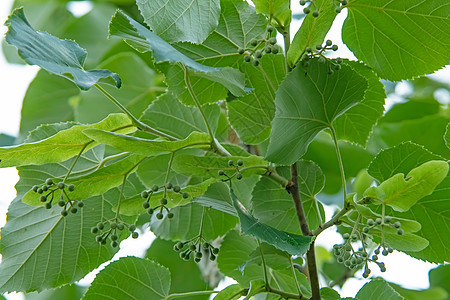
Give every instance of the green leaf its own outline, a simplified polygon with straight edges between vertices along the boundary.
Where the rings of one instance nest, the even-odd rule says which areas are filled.
[[[221,273],[236,280],[237,281],[247,287],[251,279],[263,279],[262,267],[257,265],[247,266],[242,273],[239,269],[247,260],[250,255],[257,247],[257,243],[255,239],[246,235],[242,235],[237,231],[234,230],[229,232],[222,241],[220,249],[220,253],[217,258],[218,267]]]
[[[241,225],[241,231],[246,234],[251,235],[274,246],[279,249],[287,252],[293,255],[303,255],[308,250],[311,243],[315,238],[311,236],[307,236],[297,235],[276,229],[260,222],[249,213],[239,201],[232,190],[230,190],[232,200],[239,217]]]
[[[439,287],[432,287],[428,289],[418,290],[407,289],[393,283],[389,283],[390,286],[398,293],[406,299],[411,300],[419,300],[423,299],[432,300],[443,300],[448,299],[447,297],[447,293],[443,288]]]
[[[446,130],[444,137],[445,143],[448,149],[449,148],[450,150],[450,121],[447,125]]]
[[[411,142],[406,142],[394,147],[380,151],[370,164],[368,170],[369,174],[379,181],[382,182],[398,173],[406,173],[418,166],[428,161],[442,159],[442,157],[434,154],[426,149],[422,146]]]
[[[220,10],[220,5],[219,0],[197,0],[191,1],[185,0],[181,1],[171,2],[161,0],[153,1],[138,0],[137,4],[145,22],[149,25],[153,32],[164,39],[169,42],[186,41],[199,44],[205,40],[211,31],[217,27]]]
[[[16,137],[7,134],[1,133],[0,134],[0,146],[9,146],[13,145],[16,139]]]
[[[111,36],[118,36],[124,39],[139,51],[146,52],[151,50],[156,63],[160,63],[167,62],[171,64],[181,64],[187,67],[190,75],[201,77],[222,84],[236,96],[243,96],[249,91],[245,86],[245,80],[244,76],[239,70],[229,67],[220,68],[207,66],[196,62],[178,51],[172,46],[142,25],[127,16],[120,11],[117,11],[110,23],[109,31]]]
[[[204,207],[211,208],[221,211],[234,216],[238,217],[237,213],[233,205],[231,198],[229,194],[229,189],[224,182],[215,182],[209,186],[207,191],[203,195],[196,197],[192,200],[193,203],[197,203]]]
[[[195,185],[190,185],[181,189],[181,193],[176,193],[171,190],[166,190],[166,198],[169,200],[166,206],[169,208],[175,207],[180,205],[184,205],[191,202],[193,198],[201,195],[205,193],[209,186],[218,180],[212,178]],[[141,197],[140,193],[123,200],[120,209],[120,213],[124,215],[136,215],[146,213],[142,206],[142,204],[145,200]],[[160,205],[160,199],[163,198],[164,190],[160,189],[158,192],[154,192],[149,202],[151,207],[155,207]],[[181,194],[185,192],[189,194],[188,198],[183,198]],[[117,206],[112,209],[116,210]]]
[[[341,300],[341,298],[338,292],[333,289],[328,287],[325,287],[320,289],[320,293],[321,297],[322,300]]]
[[[206,125],[198,108],[194,107],[187,107],[178,101],[173,95],[166,93],[157,98],[144,112],[141,118],[141,121],[155,128],[178,138],[185,138],[190,135],[192,131],[207,132]],[[216,130],[220,112],[219,107],[215,104],[211,105],[205,105],[202,107],[213,132]]]
[[[145,63],[136,53],[128,52],[122,52],[110,57],[101,63],[98,67],[110,70],[121,75],[122,85],[119,90],[109,85],[102,85],[103,88],[114,97],[135,116],[140,116],[145,109],[149,106],[151,102],[159,93],[164,91],[165,87],[156,86],[156,82],[159,80],[154,71],[149,67]],[[113,102],[108,100],[105,95],[96,89],[94,89],[81,93],[72,102],[76,122],[89,123],[97,122],[111,113],[120,112],[120,110]]]
[[[91,197],[103,194],[111,189],[120,185],[123,183],[124,176],[134,172],[136,167],[145,157],[136,155],[132,155],[119,161],[97,170],[87,175],[68,179],[66,183],[75,185],[75,190],[67,193],[71,199],[78,199],[82,200]],[[37,193],[30,189],[23,197],[22,201],[27,204],[35,206],[43,205],[43,203],[39,201],[39,197]],[[58,195],[57,187],[53,187],[57,191],[53,192]]]
[[[179,293],[193,291],[208,290],[209,288],[202,275],[198,266],[193,260],[185,261],[181,261],[179,255],[180,254],[173,250],[174,243],[157,238],[151,244],[149,249],[148,249],[145,257],[154,261],[169,269],[171,276],[171,282],[170,293]],[[203,297],[198,295],[191,297],[184,297],[188,300],[204,300],[209,298],[209,294]]]
[[[220,236],[222,236],[235,227],[237,222],[237,218],[226,213],[213,209],[203,207],[195,203],[190,203],[184,206],[178,206],[170,210],[175,215],[171,220],[166,217],[162,220],[158,220],[153,214],[150,224],[151,231],[155,233],[158,237],[175,241],[187,241],[197,236],[201,229],[201,224],[204,212],[202,232],[202,237],[209,241],[213,240]]]
[[[384,100],[386,97],[384,86],[380,81],[377,75],[368,67],[355,61],[345,61],[345,64],[347,64],[359,74],[367,79],[368,86],[362,101],[337,118],[334,125],[338,139],[344,139],[358,144],[365,147],[373,126],[382,115],[384,110]]]
[[[256,12],[265,14],[272,18],[279,27],[285,28],[289,25],[291,21],[291,17],[292,13],[290,7],[290,2],[287,0],[256,0],[254,1]]]
[[[286,191],[286,190],[268,178],[262,177],[253,190],[252,195],[252,211],[255,217],[261,222],[280,230],[286,231],[292,233],[301,234],[300,226],[292,198]],[[314,229],[318,227],[325,219],[325,215],[322,204],[320,204],[314,196],[322,190],[324,184],[325,178],[319,167],[314,162],[302,160],[298,162],[298,174],[299,190],[302,198],[302,202],[309,228]]]
[[[19,168],[20,181],[16,184],[17,196],[8,209],[7,222],[2,229],[2,237],[0,241],[2,260],[0,267],[0,292],[24,291],[22,292],[40,291],[44,289],[53,288],[79,280],[102,263],[110,259],[117,250],[108,246],[101,246],[90,232],[90,227],[94,226],[102,218],[113,218],[111,208],[114,203],[111,199],[117,199],[116,191],[112,191],[103,195],[84,200],[85,206],[82,212],[65,217],[60,216],[61,207],[55,206],[48,210],[43,207],[34,207],[24,204],[20,199],[33,185],[42,183],[46,178],[64,176],[72,161],[62,163],[56,164],[48,164],[43,167],[29,166]],[[94,149],[81,156],[74,171],[82,171],[96,166],[99,162],[98,153],[94,153]]]
[[[245,290],[241,285],[237,284],[233,284],[228,286],[219,292],[213,299],[214,300],[236,300],[240,298],[243,294]]]
[[[396,292],[384,279],[380,278],[376,278],[367,283],[360,289],[356,295],[357,300],[400,300],[405,299],[401,295]]]
[[[421,101],[410,100],[406,102],[398,103],[394,104],[379,121],[379,124],[390,123],[398,123],[407,120],[419,119],[426,116],[434,115],[439,114],[440,108],[440,103],[432,99],[429,99]]]
[[[209,178],[220,178],[224,179],[223,176],[218,176],[218,171],[222,170],[229,176],[233,176],[236,172],[236,166],[229,166],[227,161],[232,160],[236,164],[237,160],[242,160],[244,164],[239,169],[244,178],[245,177],[255,174],[263,174],[267,172],[268,162],[264,161],[262,157],[253,155],[248,157],[236,156],[225,157],[211,156],[180,155],[179,155],[176,155],[173,162],[173,171],[190,176],[199,176]]]
[[[73,121],[73,108],[71,107],[69,99],[79,94],[79,90],[72,82],[68,81],[61,77],[49,73],[44,70],[40,70],[29,86],[24,97],[21,116],[19,136],[19,140],[22,141],[27,137],[28,133],[39,125],[65,121]]]
[[[133,257],[124,257],[107,265],[104,269],[99,272],[83,298],[87,300],[92,299],[117,299],[121,298],[125,299],[142,299],[146,298],[153,299],[162,299],[169,294],[171,282],[171,275],[168,269],[150,260]]]
[[[88,287],[83,287],[75,284],[71,284],[60,287],[56,289],[46,290],[39,293],[35,292],[26,294],[25,296],[25,300],[51,300],[55,299],[74,300],[80,300],[84,294]]]
[[[325,0],[315,0],[315,4],[319,12],[319,17],[314,17],[311,13],[305,16],[300,28],[296,33],[287,54],[288,62],[291,67],[295,66],[302,56],[308,46],[315,50],[317,44],[322,44],[326,35],[330,29],[337,14],[335,11],[335,7],[331,1]]]
[[[429,271],[429,279],[431,288],[436,287],[441,287],[445,289],[448,294],[450,294],[450,287],[448,283],[450,279],[450,265],[446,264],[447,265],[441,265]]]
[[[374,127],[374,137],[377,143],[383,147],[393,147],[405,141],[409,141],[426,146],[428,150],[445,158],[450,159],[450,149],[446,147],[443,137],[445,133],[447,124],[450,120],[450,117],[442,114],[438,114],[434,115],[429,115],[419,119],[405,120],[400,122],[390,123],[382,123]]]
[[[240,98],[227,102],[228,114],[228,118],[231,125],[236,131],[242,141],[248,144],[257,144],[268,138],[271,130],[271,122],[275,114],[275,105],[274,103],[275,93],[286,74],[284,55],[265,55],[260,60],[260,66],[257,68],[249,64],[243,64],[242,69],[248,81],[247,85],[255,89],[252,93]]]
[[[332,128],[335,119],[362,100],[367,86],[367,81],[349,66],[343,65],[341,70],[332,75],[327,75],[328,67],[324,64],[319,64],[317,59],[313,59],[308,69],[298,66],[290,73],[286,77],[277,91],[275,102],[276,106],[276,113],[272,123],[273,128],[270,137],[270,141],[266,157],[270,161],[282,164],[291,164],[304,155],[309,144],[318,133],[326,128]]]
[[[83,133],[97,142],[112,146],[122,151],[148,156],[154,156],[163,153],[173,153],[179,150],[190,147],[194,147],[207,148],[211,143],[208,133],[192,132],[185,140],[178,141],[150,140],[116,133],[97,129],[84,129]]]
[[[90,125],[77,125],[65,130],[59,132],[48,138],[36,142],[23,144],[15,146],[0,148],[1,167],[22,166],[24,165],[39,164],[64,161],[78,154],[83,149],[88,150],[97,144],[81,132],[88,128],[95,128],[127,133],[135,130],[126,114],[112,114],[98,123]]]
[[[348,16],[343,25],[342,36],[344,42],[359,60],[363,61],[374,69],[382,78],[394,81],[406,79],[433,72],[447,64],[449,59],[448,51],[450,36],[448,17],[449,3],[444,0],[430,1],[413,0],[405,2],[398,2],[362,0],[354,0],[348,2]]]
[[[250,282],[250,286],[247,294],[243,300],[248,300],[252,299],[253,296],[260,293],[265,290],[265,284],[264,280],[253,280]]]
[[[95,84],[102,78],[111,77],[118,88],[122,84],[118,75],[107,70],[96,70],[84,71],[83,65],[86,58],[87,52],[78,46],[75,42],[66,40],[61,40],[56,37],[44,32],[36,32],[31,26],[26,19],[22,8],[15,10],[9,17],[5,24],[9,28],[6,37],[6,41],[10,44],[16,46],[19,50],[19,54],[28,64],[37,65],[52,73],[62,76],[74,82],[81,90],[86,90]]]
[[[418,201],[424,197],[431,194],[439,183],[441,183],[447,175],[449,167],[447,162],[443,161],[429,161],[411,170],[405,177],[403,173],[399,173],[384,181],[377,187],[371,187],[363,194],[367,197],[373,197],[387,205],[391,206],[395,210],[405,212]]]

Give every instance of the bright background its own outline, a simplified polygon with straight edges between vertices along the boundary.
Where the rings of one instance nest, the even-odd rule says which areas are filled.
[[[34,77],[39,68],[35,66],[28,66],[7,64],[2,54],[0,54],[0,133],[17,136],[19,129],[20,113],[23,97],[29,84]],[[382,276],[387,280],[401,285],[407,288],[424,289],[429,287],[428,276],[428,271],[436,265],[414,259],[402,253],[394,252],[393,254],[383,258],[387,269],[385,274],[373,267],[371,276]],[[5,224],[7,208],[9,204],[15,196],[15,191],[13,187],[19,178],[15,168],[0,169],[0,227]],[[120,244],[120,251],[115,255],[114,259],[124,256],[131,255],[143,257],[154,236],[147,230],[145,234],[141,234],[138,240],[127,239]],[[356,59],[342,42],[339,30],[346,15],[345,9],[336,19],[328,38],[339,46],[339,51],[334,55],[352,59]],[[362,279],[360,272],[356,274],[356,278],[348,280],[342,290],[338,290],[342,297],[353,297],[360,288],[367,281]],[[329,229],[318,237],[316,244],[330,249],[333,244],[342,242],[341,237],[333,229]],[[91,8],[88,2],[69,2],[69,8],[76,16],[85,13]],[[4,23],[9,13],[13,0],[0,0],[0,24]],[[450,70],[448,67],[432,75],[433,78],[450,84]],[[397,85],[396,92],[400,94],[408,94],[409,88],[407,82]],[[97,270],[89,274],[78,283],[85,285],[90,283],[94,278]],[[391,106],[394,102],[402,100],[397,96],[388,98],[387,107]],[[6,296],[7,299],[24,299],[22,294],[11,294]],[[292,5],[295,13],[300,12],[301,8],[296,0]],[[301,22],[293,22],[291,32],[296,32]],[[332,207],[326,207],[327,218],[331,216],[334,210]],[[0,26],[0,36],[4,37],[6,26]],[[449,94],[440,96],[445,98],[446,102],[449,103]],[[221,283],[228,286],[229,281]]]

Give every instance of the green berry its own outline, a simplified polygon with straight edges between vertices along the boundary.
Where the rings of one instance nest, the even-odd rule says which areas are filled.
[[[320,64],[324,64],[326,61],[326,59],[322,56],[320,56],[318,60],[318,61]]]
[[[336,59],[336,63],[341,64],[343,61],[344,60],[340,57],[337,57]]]
[[[195,257],[194,260],[195,263],[199,263],[201,260],[201,258],[199,258]]]
[[[367,221],[367,225],[372,226],[375,224],[374,220],[372,219],[368,219]]]
[[[117,229],[121,231],[124,230],[125,227],[123,223],[121,223],[117,225]]]
[[[271,25],[270,24],[267,28],[267,30],[269,33],[273,32],[275,28]]]
[[[404,234],[404,230],[402,229],[398,229],[397,232],[398,235],[403,235]]]
[[[186,199],[187,198],[189,197],[189,194],[185,192],[183,193],[182,194],[182,198]]]
[[[332,41],[331,40],[327,40],[326,42],[326,46],[331,46],[332,45]]]
[[[350,252],[352,250],[352,246],[350,244],[346,244],[345,246],[345,250],[348,252]]]
[[[65,206],[66,202],[63,200],[59,200],[58,202],[58,206],[62,207]]]
[[[138,232],[134,232],[133,231],[132,236],[133,239],[137,239],[139,237],[139,233]]]
[[[393,253],[394,249],[390,247],[389,246],[388,251],[389,253]]]
[[[156,190],[157,192],[159,188],[158,185],[156,185],[156,184],[152,186],[152,191],[156,192]]]
[[[47,201],[47,197],[45,195],[41,195],[43,196],[40,196],[40,201],[42,202],[46,202]]]
[[[196,246],[192,244],[189,246],[190,251],[191,250],[192,251],[196,251]]]
[[[401,227],[401,223],[397,221],[397,222],[394,223],[394,227],[396,228],[400,228]]]
[[[265,47],[264,50],[266,53],[271,53],[272,51],[272,47],[268,45],[268,46]]]
[[[209,249],[210,245],[210,244],[206,242],[202,245],[205,250]]]
[[[363,230],[364,233],[368,233],[370,230],[370,228],[368,227],[364,227]]]
[[[373,255],[372,258],[372,260],[377,261],[378,260],[378,256],[377,255]]]
[[[116,241],[118,238],[118,236],[116,234],[112,234],[110,237],[110,238],[112,241]]]
[[[341,69],[341,65],[338,64],[334,66],[335,70],[337,70],[337,71]]]
[[[390,252],[386,249],[385,248],[382,252],[383,257],[384,256],[387,256],[389,253]]]
[[[97,235],[96,237],[96,241],[98,242],[102,242],[103,240],[102,236],[101,235]]]
[[[173,248],[173,250],[177,252],[181,250],[176,246],[178,245],[174,245]]]
[[[342,9],[340,8],[342,7],[336,7],[335,10],[336,13],[340,13]]]
[[[110,228],[114,230],[115,229],[117,228],[117,223],[113,222],[110,223]]]
[[[245,50],[244,48],[238,48],[238,53],[240,54],[244,54]]]
[[[104,228],[104,223],[103,222],[99,222],[97,225],[97,227],[99,230],[103,230]]]
[[[388,216],[386,216],[384,220],[386,224],[387,222],[387,224],[391,223],[392,219],[392,217]]]
[[[256,46],[258,44],[258,40],[254,39],[253,38],[250,42],[250,43],[252,46]]]
[[[375,250],[374,249],[374,253],[378,255],[379,253],[380,255],[380,251],[379,248]]]
[[[34,185],[32,188],[33,191],[36,192],[38,192],[36,191],[40,188],[39,187],[38,185]]]
[[[52,206],[52,204],[50,203],[46,203],[44,207],[47,209],[50,209]]]
[[[49,179],[46,179],[45,184],[50,185],[54,184],[53,183],[53,180],[51,178],[47,178]]]
[[[151,215],[155,212],[154,211],[152,208],[148,208],[147,213]]]
[[[333,45],[332,48],[333,51],[337,51],[338,50],[338,46],[337,45]]]
[[[128,227],[128,228],[130,232],[134,232],[136,230],[136,226],[133,224]]]
[[[141,193],[141,197],[145,199],[148,198],[149,194],[149,192],[147,191],[142,191]]]
[[[343,263],[344,261],[345,260],[341,257],[338,257],[337,260],[338,263]]]
[[[245,63],[246,62],[250,62],[251,60],[251,55],[245,55],[244,58]]]
[[[96,227],[92,227],[91,229],[91,233],[94,234],[98,233],[98,228]]]
[[[275,44],[272,48],[272,52],[273,54],[277,54],[279,51],[279,49]]]
[[[172,183],[171,184],[170,182],[166,184],[166,188],[168,189],[172,189],[173,186]]]
[[[62,210],[61,213],[62,216],[65,217],[69,214],[68,213],[66,210]]]
[[[239,159],[237,162],[238,167],[239,166],[243,166],[244,163],[243,160]]]
[[[349,233],[345,233],[344,232],[343,237],[345,240],[349,239],[350,236]]]
[[[382,219],[380,218],[376,218],[375,222],[379,225],[382,223]]]
[[[316,46],[316,50],[321,50],[322,49],[322,45],[321,44],[317,44]]]
[[[382,272],[386,272],[386,268],[384,267],[380,267],[380,271]]]
[[[219,252],[219,248],[213,248],[212,253],[213,251],[213,254],[217,255]]]
[[[112,242],[111,243],[111,247],[116,248],[118,245],[119,244],[115,241],[114,241]]]
[[[306,4],[306,0],[300,0],[300,5],[302,5],[302,6]]]
[[[305,7],[303,10],[304,15],[305,14],[309,14],[310,12],[310,8],[309,7]]]
[[[45,191],[49,190],[48,189],[48,187],[49,186],[46,185],[42,186],[42,190]]]
[[[150,206],[150,204],[146,201],[142,203],[142,206],[144,209],[148,209]]]
[[[342,0],[341,2],[343,6],[344,4],[344,6],[348,4],[348,1],[347,0]]]
[[[198,251],[197,253],[196,251],[196,257],[198,258],[202,258],[203,255],[202,252]]]
[[[212,262],[213,261],[216,259],[216,256],[212,254],[211,253],[209,258]]]
[[[65,184],[63,182],[59,182],[57,185],[58,188],[60,189],[64,189],[65,188]]]
[[[319,11],[315,10],[312,15],[314,16],[312,17],[318,17],[319,15]]]
[[[182,249],[184,247],[184,243],[180,242],[179,242],[175,245],[180,249]]]
[[[71,185],[68,185],[68,190],[71,192],[75,190],[75,186],[73,184],[69,184]]]
[[[305,51],[309,53],[313,52],[312,51],[312,48],[308,46],[309,47],[306,47]]]
[[[163,215],[160,211],[157,215],[156,213],[156,218],[159,220],[163,219],[164,216]]]
[[[38,188],[36,192],[39,194],[42,194],[43,193],[43,189],[42,188]]]
[[[272,37],[269,39],[269,43],[272,45],[274,45],[278,42],[277,41],[276,37]]]
[[[363,274],[362,276],[365,278],[368,278],[370,273],[370,269],[369,271],[366,270]]]
[[[258,59],[254,59],[252,62],[253,66],[257,67],[259,64],[259,60]]]
[[[256,50],[254,54],[255,58],[261,58],[262,57],[262,53],[261,50]]]
[[[174,186],[173,189],[174,192],[179,193],[181,190],[180,186]]]
[[[172,219],[174,216],[174,214],[170,212],[167,214],[167,218],[169,219]]]
[[[71,213],[76,214],[78,210],[77,209],[76,207],[72,207],[70,211]]]
[[[168,202],[166,198],[162,198],[160,201],[161,205],[166,205]]]
[[[237,181],[238,180],[241,180],[243,177],[244,176],[240,173],[239,172],[236,176]]]
[[[218,173],[219,176],[223,176],[225,174],[224,170],[219,170]]]
[[[82,201],[78,201],[77,206],[80,208],[84,207],[84,202]]]

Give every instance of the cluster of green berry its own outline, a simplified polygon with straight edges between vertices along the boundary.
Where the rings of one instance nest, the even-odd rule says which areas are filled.
[[[241,180],[243,177],[243,176],[239,167],[242,167],[244,164],[243,160],[239,159],[236,163],[232,160],[229,160],[228,162],[228,166],[231,167],[235,167],[235,171],[236,170],[234,174],[230,176],[226,174],[224,170],[219,170],[218,173],[219,176],[223,176],[227,178],[221,181],[229,181],[234,177],[236,177],[237,180]]]
[[[54,183],[51,178],[47,178],[42,186],[35,185],[31,188],[35,193],[41,194],[40,201],[45,203],[44,208],[48,209],[52,208],[53,202],[55,199],[55,193],[60,190],[60,195],[59,200],[57,203],[58,206],[63,207],[61,214],[63,217],[67,216],[69,211],[74,214],[78,212],[78,208],[82,208],[84,205],[84,201],[71,200],[66,191],[71,192],[75,191],[75,187],[72,183],[68,185],[63,182]]]
[[[337,1],[333,1],[333,4],[335,8],[335,12],[338,13],[340,13],[344,7],[345,6],[349,3],[348,2],[347,0],[335,0]]]
[[[277,54],[279,51],[279,47],[276,45],[277,41],[276,37],[271,37],[272,33],[276,29],[272,25],[268,25],[266,29],[266,33],[265,36],[267,37],[259,40],[253,38],[250,42],[251,48],[238,48],[237,52],[242,55],[245,54],[244,59],[245,62],[251,62],[255,66],[259,66],[259,59],[265,54]]]
[[[363,232],[367,234],[372,229],[377,226],[387,226],[391,227],[395,229],[398,235],[402,235],[404,234],[404,230],[400,228],[401,226],[401,222],[397,221],[396,222],[392,222],[392,217],[388,216],[385,216],[384,219],[380,218],[376,218],[375,220],[371,219],[367,219],[367,226],[363,228]]]
[[[299,4],[302,6],[306,5],[308,2],[309,4],[307,7],[303,8],[303,12],[304,14],[308,14],[311,12],[311,8],[313,8],[313,14],[312,12],[313,17],[318,17],[319,15],[319,11],[317,5],[316,5],[314,0],[300,0]]]
[[[318,58],[318,62],[322,64],[328,62],[328,74],[331,75],[333,74],[335,69],[337,71],[341,69],[341,63],[344,61],[339,57],[335,59],[329,59],[324,56],[325,51],[329,50],[336,51],[338,50],[338,46],[333,44],[331,40],[326,40],[325,45],[317,44],[314,50],[309,46],[305,48],[305,52],[302,57],[302,63],[303,67],[309,67],[310,63],[310,60],[314,58]]]
[[[170,182],[162,187],[157,186],[159,185],[155,185],[149,190],[145,190],[141,193],[141,197],[146,200],[142,203],[142,207],[147,210],[148,215],[152,215],[159,208],[159,212],[155,215],[157,219],[160,220],[164,218],[163,210],[166,210],[168,219],[172,219],[174,215],[166,206],[168,202],[166,195],[167,190],[171,190],[176,193],[178,193],[185,199],[189,197],[189,194],[181,191],[181,187],[177,185],[172,185]],[[160,201],[160,205],[154,206],[156,207],[151,207],[149,202],[153,194],[153,193],[157,192],[160,188],[164,188],[164,194]]]
[[[133,239],[138,238],[139,234],[135,231],[137,227],[133,224],[127,224],[122,222],[118,222],[117,219],[114,219],[109,221],[104,222],[100,222],[95,226],[91,228],[91,233],[96,235],[95,239],[102,245],[106,244],[108,237],[110,238],[112,248],[118,247],[119,244],[118,239],[119,241],[118,231],[123,231],[127,227],[130,232]]]
[[[186,242],[179,242],[174,245],[173,249],[178,252],[182,250],[179,257],[187,261],[190,260],[191,256],[193,257],[195,262],[199,263],[204,255],[209,255],[209,259],[214,262],[219,252],[219,248],[214,247],[214,246],[207,242],[202,242],[202,238],[198,236],[198,237]]]

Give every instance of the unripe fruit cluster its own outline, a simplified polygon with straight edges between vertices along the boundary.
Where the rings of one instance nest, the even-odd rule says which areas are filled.
[[[95,226],[91,228],[91,233],[96,235],[95,240],[102,245],[106,245],[108,237],[110,240],[110,244],[112,248],[118,247],[119,243],[119,231],[123,231],[127,227],[130,232],[133,239],[139,238],[139,234],[136,230],[136,226],[133,224],[126,224],[115,219],[113,220],[104,222],[100,222]]]
[[[214,246],[207,242],[201,242],[202,238],[201,237],[197,237],[187,242],[179,242],[175,244],[173,248],[175,252],[180,252],[180,258],[187,261],[192,257],[196,263],[199,263],[204,256],[207,255],[211,261],[215,260],[219,252],[219,248],[214,247]]]
[[[141,197],[146,200],[142,203],[142,207],[147,210],[148,215],[153,215],[156,210],[159,209],[159,212],[154,216],[159,220],[164,218],[163,210],[167,210],[167,218],[171,220],[174,216],[166,206],[168,203],[166,196],[166,190],[173,190],[173,192],[178,193],[185,199],[189,198],[189,194],[181,191],[181,187],[177,185],[174,185],[170,182],[165,185],[166,186],[160,187],[158,185],[154,185],[150,190],[145,190],[141,193]],[[152,208],[149,202],[153,194],[162,188],[164,189],[164,196],[160,200],[160,205],[156,206]]]
[[[245,62],[252,62],[253,66],[258,66],[260,62],[259,59],[265,54],[278,54],[280,48],[276,45],[277,41],[276,37],[270,35],[276,30],[272,25],[268,25],[266,29],[266,35],[265,33],[266,38],[260,39],[251,39],[249,48],[238,48],[237,52],[242,55],[245,54],[244,59]]]
[[[318,58],[318,62],[322,64],[328,63],[328,74],[331,75],[333,74],[335,70],[337,71],[341,69],[341,63],[344,61],[339,57],[335,59],[329,59],[324,56],[324,54],[327,50],[338,51],[338,45],[333,45],[331,40],[326,40],[325,45],[317,44],[314,49],[309,46],[305,48],[305,52],[302,56],[302,63],[303,67],[309,67],[310,63],[310,60],[314,58]]]
[[[381,226],[382,229],[383,227],[384,226],[388,226],[395,229],[398,235],[403,235],[405,230],[401,229],[401,222],[397,221],[393,222],[392,217],[388,216],[385,216],[384,219],[380,218],[376,218],[375,220],[371,219],[367,219],[367,225],[363,228],[363,232],[366,234],[370,232],[370,230],[377,226]]]
[[[224,170],[219,170],[217,175],[222,176],[226,178],[221,180],[224,181],[229,181],[234,177],[236,177],[237,180],[241,180],[243,177],[240,167],[242,167],[244,164],[243,160],[240,159],[236,161],[236,164],[233,160],[229,160],[227,164],[228,164],[229,167],[233,167],[235,168],[235,172],[234,174],[230,176],[226,174]]]
[[[55,183],[51,178],[47,178],[43,185],[34,185],[32,188],[33,191],[41,195],[39,199],[40,201],[45,203],[44,208],[48,209],[52,208],[55,197],[55,193],[60,190],[60,196],[57,205],[63,208],[60,214],[64,217],[70,213],[74,214],[78,212],[78,208],[84,207],[84,202],[70,199],[67,192],[72,192],[75,190],[75,186],[72,184],[68,184],[61,182]]]
[[[335,10],[336,13],[340,13],[344,7],[345,6],[349,3],[348,2],[347,0],[335,0],[337,1],[333,1],[333,3]]]
[[[307,15],[312,12],[312,16],[316,18],[317,17],[319,16],[319,11],[317,5],[316,5],[314,0],[300,0],[299,3],[302,6],[306,5],[308,2],[309,4],[307,7],[303,8],[303,13]]]

